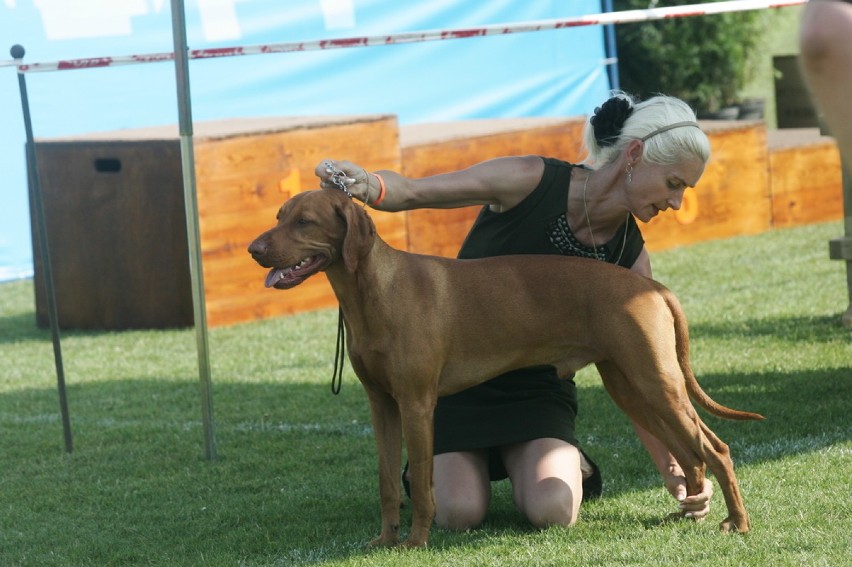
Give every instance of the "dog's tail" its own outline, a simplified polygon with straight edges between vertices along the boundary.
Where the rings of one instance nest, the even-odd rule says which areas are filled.
[[[691,398],[699,405],[714,415],[727,419],[738,420],[763,420],[765,416],[755,413],[731,409],[716,402],[702,389],[692,371],[689,359],[689,342],[687,321],[679,302],[672,292],[665,290],[664,296],[674,318],[674,326],[676,338],[676,347],[678,360],[684,377],[687,390]]]

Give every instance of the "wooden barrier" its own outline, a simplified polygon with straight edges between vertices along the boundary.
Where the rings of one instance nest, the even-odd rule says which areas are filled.
[[[64,140],[39,140],[37,145],[54,271],[57,278],[59,321],[63,328],[106,329],[185,326],[192,324],[192,306],[184,215],[180,150],[176,126],[91,134]],[[324,276],[313,278],[298,288],[284,292],[267,291],[263,284],[266,271],[251,260],[246,247],[256,235],[274,224],[276,211],[287,198],[300,191],[319,188],[313,169],[324,158],[345,157],[372,169],[400,169],[398,125],[395,116],[339,116],[335,117],[285,117],[196,123],[194,135],[200,234],[208,322],[211,327],[335,305],[335,299]],[[396,247],[406,247],[405,223],[402,215],[375,212],[372,217],[383,237]],[[37,284],[37,318],[41,325],[47,325],[45,297]],[[37,268],[41,262],[35,245]]]
[[[772,217],[769,194],[768,171],[768,158],[765,123],[741,121],[701,121],[701,127],[707,133],[711,143],[711,158],[700,181],[695,188],[686,192],[681,210],[662,213],[641,228],[648,249],[652,251],[718,238],[759,233],[770,229]]]
[[[761,122],[729,121],[702,121],[701,125],[710,138],[713,155],[698,186],[687,193],[681,210],[661,215],[642,227],[649,250],[658,250],[715,238],[757,233],[770,229],[773,221],[769,182],[769,156],[765,124]],[[505,155],[539,154],[556,156],[569,161],[582,160],[582,132],[584,117],[567,119],[548,119],[465,121],[452,123],[402,126],[400,132],[403,173],[413,178],[460,169],[489,158]],[[479,206],[452,210],[425,209],[407,212],[408,247],[410,251],[451,257],[455,255],[478,212]]]
[[[348,159],[370,170],[391,169],[415,178],[460,169],[497,156],[536,154],[581,161],[583,118],[480,120],[398,127],[395,116],[376,116],[271,118],[199,123],[195,129],[196,172],[203,269],[209,326],[213,327],[337,305],[330,286],[322,274],[287,292],[269,291],[263,285],[265,270],[256,265],[245,251],[250,240],[274,223],[276,210],[290,196],[319,186],[312,170],[324,158]],[[37,146],[58,296],[60,324],[64,327],[118,329],[140,327],[186,326],[192,322],[177,128],[171,127],[88,135],[70,139],[37,141]],[[698,186],[686,193],[682,210],[666,212],[641,227],[650,251],[707,240],[762,232],[771,228],[842,218],[840,160],[833,140],[812,132],[784,131],[768,133],[763,122],[706,122],[700,123],[710,138],[713,155]],[[451,210],[415,210],[399,214],[369,210],[381,236],[396,248],[454,258],[480,207]],[[36,279],[37,321],[46,325],[45,299]],[[41,260],[34,246],[37,277]]]
[[[502,156],[537,154],[572,160],[581,160],[582,131],[585,120],[581,117],[569,118],[539,118],[465,121],[401,126],[400,139],[403,174],[410,177],[422,177],[462,169],[484,160]],[[408,249],[413,252],[451,257],[455,257],[481,206],[456,209],[421,209],[407,212]]]
[[[839,154],[834,138],[822,136],[817,128],[767,130],[760,122],[701,122],[710,139],[713,155],[698,186],[688,194],[681,210],[661,215],[642,228],[650,251],[707,240],[762,232],[766,230],[841,219],[843,215],[842,174]]]
[[[193,314],[181,173],[180,147],[177,141],[113,139],[110,143],[90,137],[85,139],[36,141],[36,149],[59,321],[61,328],[102,329],[150,328],[185,326],[192,324]],[[33,235],[33,249],[35,276],[36,322],[46,328],[50,324],[43,281],[44,259]]]
[[[336,300],[324,274],[311,278],[298,287],[285,291],[266,290],[263,285],[266,271],[251,260],[246,250],[252,239],[275,223],[275,214],[283,202],[298,192],[319,188],[313,168],[324,158],[349,159],[371,170],[400,168],[398,125],[394,116],[344,117],[295,118],[266,121],[241,121],[227,126],[221,131],[201,131],[196,135],[195,150],[201,239],[209,326],[218,326],[336,305]],[[395,247],[406,248],[405,218],[401,215],[373,211],[371,215],[382,237]]]
[[[776,130],[768,133],[770,188],[772,204],[772,223],[774,227],[784,227],[842,219],[843,215],[842,175],[839,151],[833,138],[821,135],[818,128]]]

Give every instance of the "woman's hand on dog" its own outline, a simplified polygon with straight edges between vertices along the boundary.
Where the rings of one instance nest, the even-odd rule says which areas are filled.
[[[713,493],[713,485],[709,478],[705,477],[702,491],[698,494],[687,497],[686,478],[678,465],[670,470],[670,474],[666,475],[664,480],[666,488],[675,499],[679,501],[680,512],[683,517],[699,520],[704,518],[709,514],[710,508],[710,503]]]

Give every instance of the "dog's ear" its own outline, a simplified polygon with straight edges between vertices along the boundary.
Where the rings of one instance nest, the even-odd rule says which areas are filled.
[[[376,233],[375,227],[371,219],[364,209],[356,205],[352,200],[342,201],[337,208],[337,213],[343,220],[346,226],[346,231],[342,248],[342,256],[346,269],[351,273],[355,272],[361,259],[370,251],[373,245]]]

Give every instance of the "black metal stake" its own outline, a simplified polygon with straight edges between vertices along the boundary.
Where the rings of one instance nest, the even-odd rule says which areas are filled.
[[[23,72],[18,71],[18,78],[26,135],[26,154],[29,182],[29,196],[34,212],[34,220],[36,224],[36,241],[41,253],[43,281],[46,297],[51,330],[61,414],[66,452],[73,453],[73,441],[65,382],[57,307],[43,203],[40,180],[38,170],[25,76]],[[17,61],[22,60],[26,51],[22,45],[13,45],[10,51],[11,57]]]

